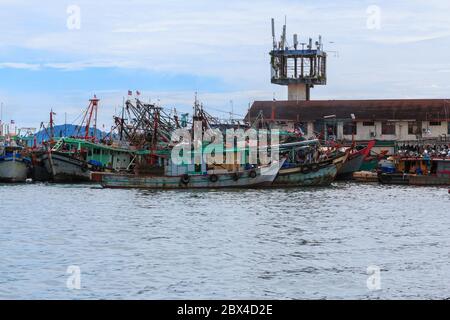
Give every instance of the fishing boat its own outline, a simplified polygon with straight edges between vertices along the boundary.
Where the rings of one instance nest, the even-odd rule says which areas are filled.
[[[87,182],[91,181],[91,172],[111,171],[116,172],[130,169],[133,163],[134,156],[134,149],[117,146],[112,143],[100,142],[97,136],[97,122],[96,124],[98,104],[100,100],[95,96],[90,101],[89,105],[84,112],[84,116],[74,137],[64,137],[57,139],[54,138],[53,121],[54,111],[50,112],[49,130],[43,127],[49,139],[42,149],[34,151],[33,162],[33,177],[38,181],[49,181],[61,183],[66,182]],[[93,128],[90,127],[93,122]]]
[[[347,149],[348,157],[346,161],[343,165],[338,171],[336,179],[341,180],[352,179],[353,173],[359,171],[365,159],[370,153],[375,144],[375,140],[369,142],[367,146],[359,148],[361,149],[353,148]]]
[[[207,170],[205,165],[179,165],[168,164],[164,175],[113,174],[102,174],[100,183],[103,188],[112,188],[159,189],[205,189],[238,188],[259,187],[270,186],[275,179],[284,160],[280,162],[275,162],[271,165],[234,171],[229,171],[225,169],[219,169]],[[186,172],[183,174],[172,174],[182,172]]]
[[[113,172],[130,170],[134,157],[134,151],[129,149],[124,149],[90,141],[84,139],[68,138],[61,138],[52,149],[42,153],[40,157],[40,161],[49,174],[51,182],[87,182],[91,181],[91,172],[113,171]]]
[[[22,155],[23,148],[18,146],[8,146],[0,148],[0,182],[10,182],[14,183],[21,182],[25,182],[27,178],[29,169],[30,160]]]
[[[305,187],[318,186],[327,186],[331,184],[334,180],[336,176],[337,172],[337,167],[333,164],[327,163],[318,164],[297,166],[289,168],[282,168],[279,173],[274,182],[273,181],[273,186],[281,187],[284,186],[286,187],[291,186]]]
[[[318,140],[312,140],[280,145],[280,152],[284,154],[286,160],[272,186],[283,187],[295,186],[299,187],[328,186],[333,182],[336,176],[338,169],[342,166],[345,161],[347,154],[335,156],[330,156],[329,153],[321,149]],[[288,145],[294,145],[286,151]]]
[[[372,150],[365,158],[360,168],[360,171],[367,172],[376,172],[376,171],[381,160],[386,159],[388,151],[386,150],[383,151],[379,153],[377,153]]]
[[[415,185],[425,186],[440,185],[450,185],[450,157],[421,157],[423,156],[415,157],[400,157],[396,156],[393,160],[395,167],[395,172],[386,172],[380,171],[378,175],[379,182],[383,184],[392,184]]]

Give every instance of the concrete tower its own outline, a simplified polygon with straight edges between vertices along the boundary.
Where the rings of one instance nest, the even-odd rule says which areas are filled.
[[[310,89],[316,85],[326,85],[326,63],[327,55],[323,48],[321,36],[314,44],[310,37],[308,43],[298,43],[297,33],[293,37],[293,45],[289,48],[286,38],[286,23],[283,27],[283,31],[279,42],[276,41],[274,19],[272,19],[272,27],[273,49],[270,53],[271,57],[271,82],[275,84],[288,86],[288,100],[310,100]],[[299,48],[299,44],[301,45],[301,49]]]

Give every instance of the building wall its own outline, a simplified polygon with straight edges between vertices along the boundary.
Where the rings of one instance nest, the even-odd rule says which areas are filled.
[[[396,129],[393,135],[382,134],[382,121],[374,121],[374,126],[364,126],[362,121],[356,121],[357,133],[355,136],[355,140],[369,140],[374,139],[382,141],[412,141],[417,140],[417,135],[408,133],[409,121],[399,121],[395,122]],[[425,132],[429,129],[431,133],[423,133],[422,138],[438,138],[444,136],[450,137],[449,130],[450,123],[442,121],[440,126],[430,126],[430,121],[422,121],[422,128]],[[352,140],[352,135],[344,135],[343,129],[344,125],[344,121],[337,121],[337,139],[340,140],[344,139],[347,140]],[[285,123],[279,126],[279,128],[284,130],[293,131],[295,122],[293,121],[286,121]],[[307,137],[312,137],[314,133],[314,122],[310,120],[307,124]],[[374,135],[370,134],[374,132]]]
[[[430,131],[430,133],[426,133],[425,132],[424,137],[428,137],[432,138],[439,137],[443,135],[448,135],[448,127],[449,123],[447,122],[441,122],[441,125],[439,126],[431,126],[429,121],[423,121],[422,124],[422,128],[431,130]]]

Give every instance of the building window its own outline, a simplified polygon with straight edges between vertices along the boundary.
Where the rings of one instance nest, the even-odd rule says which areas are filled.
[[[346,135],[356,135],[357,133],[357,126],[355,122],[345,122],[343,125],[343,134]]]
[[[382,122],[382,134],[385,135],[395,135],[396,133],[396,126],[395,122],[391,122],[393,121],[389,122]]]
[[[420,122],[408,122],[408,134],[411,135],[420,135],[422,132],[422,123]]]
[[[441,126],[441,122],[439,121],[430,121],[430,126]]]
[[[373,126],[376,124],[372,121],[364,121],[363,124],[363,126]]]

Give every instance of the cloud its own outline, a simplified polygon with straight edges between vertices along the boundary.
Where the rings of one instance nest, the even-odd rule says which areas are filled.
[[[328,64],[328,85],[324,87],[317,86],[312,92],[313,99],[396,97],[415,95],[429,97],[445,96],[449,82],[445,70],[449,70],[447,49],[450,44],[449,2],[444,0],[421,1],[417,0],[396,2],[384,0],[375,1],[382,11],[381,30],[369,30],[366,26],[368,1],[344,0],[339,2],[306,0],[258,1],[217,0],[119,1],[96,1],[78,0],[74,2],[81,7],[81,30],[68,30],[66,26],[68,2],[42,1],[34,6],[25,0],[1,0],[0,29],[7,31],[0,34],[0,72],[15,75],[7,82],[20,88],[27,71],[44,75],[51,74],[53,78],[35,79],[36,83],[50,84],[60,81],[67,81],[65,88],[57,93],[28,92],[27,96],[10,94],[1,99],[13,101],[18,110],[27,110],[39,100],[39,108],[46,110],[50,105],[70,108],[76,106],[82,107],[94,89],[95,81],[87,82],[80,71],[92,71],[92,79],[103,79],[104,102],[110,105],[121,104],[123,94],[131,85],[133,78],[143,79],[138,88],[148,93],[148,97],[157,98],[190,109],[194,91],[199,90],[208,104],[215,108],[229,108],[230,100],[235,101],[235,109],[244,114],[249,101],[260,99],[272,99],[274,92],[279,100],[286,96],[286,87],[270,85],[269,52],[271,47],[270,18],[276,17],[277,36],[287,14],[289,42],[294,32],[298,32],[303,43],[310,37],[323,36],[326,50],[340,52],[335,56],[330,53]],[[184,79],[186,87],[172,84],[164,79]],[[46,112],[31,114],[23,111],[23,117],[46,117]],[[122,70],[108,78],[110,69]],[[144,78],[132,77],[142,73],[150,75]],[[110,77],[122,77],[120,84]],[[192,79],[204,79],[193,86]],[[433,88],[423,83],[433,83],[439,87]],[[207,85],[211,80],[221,85]],[[164,82],[164,87],[155,84]],[[430,60],[430,49],[434,54]]]
[[[0,62],[0,69],[3,68],[21,69],[30,70],[38,70],[40,69],[40,65],[38,64],[34,64],[18,62]]]

